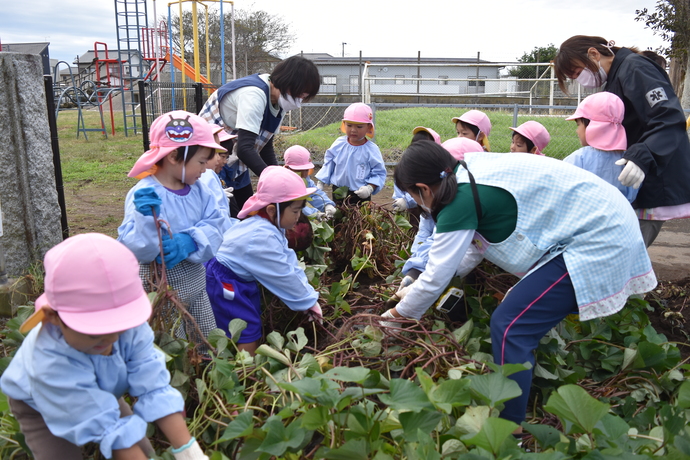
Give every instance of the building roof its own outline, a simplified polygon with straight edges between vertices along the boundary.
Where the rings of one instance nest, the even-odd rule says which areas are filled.
[[[467,63],[476,63],[489,64],[492,62],[475,58],[442,58],[422,57],[418,59],[417,57],[376,57],[362,56],[362,62],[401,64],[408,64],[413,65],[418,63],[429,64]],[[360,61],[359,56],[335,57],[325,53],[301,53],[301,56],[313,61],[317,65],[321,64],[340,65],[358,65]]]
[[[50,43],[48,42],[37,42],[33,43],[4,43],[0,44],[2,52],[12,52],[28,54],[40,54],[47,49]]]

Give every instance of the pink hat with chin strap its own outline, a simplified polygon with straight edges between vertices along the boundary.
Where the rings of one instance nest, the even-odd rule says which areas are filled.
[[[261,173],[257,186],[257,192],[246,201],[242,209],[238,214],[238,218],[242,219],[253,213],[257,212],[269,205],[304,199],[315,192],[317,188],[311,187],[307,188],[302,178],[294,172],[286,168],[278,166],[267,166]]]
[[[375,130],[373,120],[373,111],[367,104],[361,103],[354,103],[346,108],[341,125],[341,132],[345,133],[345,123],[348,122],[359,124],[369,124],[370,128],[366,135],[367,137],[372,138],[374,135]]]
[[[536,148],[535,155],[544,155],[542,152],[550,142],[550,135],[543,125],[535,121],[527,121],[516,128],[510,127],[510,129],[528,139],[535,145]]]
[[[484,133],[488,137],[490,134],[492,125],[487,115],[483,112],[476,110],[471,110],[458,117],[451,118],[454,123],[456,123],[459,121],[479,127],[480,132]]]
[[[574,120],[580,118],[590,119],[585,131],[585,137],[587,144],[595,148],[606,151],[614,151],[627,150],[627,137],[622,123],[625,111],[624,103],[617,95],[605,91],[590,95],[580,102],[574,114],[565,120]]]
[[[413,135],[418,133],[419,132],[426,132],[432,136],[434,142],[438,144],[441,144],[440,135],[434,130],[433,129],[421,126],[418,126],[413,129]]]
[[[310,152],[305,148],[299,145],[295,145],[288,148],[284,153],[284,161],[286,166],[293,170],[309,170],[314,168],[313,164],[310,160]]]
[[[214,136],[215,132],[214,126],[196,114],[180,110],[166,113],[155,119],[151,125],[149,133],[150,148],[137,161],[128,174],[129,177],[137,177],[153,169],[156,163],[179,148],[197,145],[210,148],[222,152],[227,150],[215,142]]]
[[[470,152],[484,152],[483,147],[476,141],[466,138],[457,137],[449,139],[441,144],[457,161],[464,161],[464,154]]]
[[[68,238],[48,251],[44,257],[45,275],[45,291],[35,302],[36,312],[21,325],[20,331],[25,332],[31,329],[44,319],[44,306],[57,311],[62,322],[70,328],[82,334],[101,335],[119,332],[139,326],[148,320],[152,311],[150,302],[139,277],[139,264],[133,253],[123,244],[108,236],[96,233],[87,233]]]

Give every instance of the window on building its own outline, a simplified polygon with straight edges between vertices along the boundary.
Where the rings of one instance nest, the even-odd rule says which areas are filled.
[[[395,84],[398,85],[403,85],[404,83],[404,75],[396,75],[395,78]]]
[[[324,75],[323,77],[322,75],[322,84],[325,85],[336,85],[337,79],[337,77],[335,76]]]

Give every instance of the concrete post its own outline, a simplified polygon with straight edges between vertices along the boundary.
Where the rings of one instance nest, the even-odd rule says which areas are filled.
[[[55,184],[49,124],[47,114],[42,65],[39,55],[0,52],[0,198],[3,215],[3,235],[0,241],[4,248],[6,256],[6,271],[11,276],[23,275],[32,263],[42,260],[46,251],[63,240],[60,222],[60,212]]]

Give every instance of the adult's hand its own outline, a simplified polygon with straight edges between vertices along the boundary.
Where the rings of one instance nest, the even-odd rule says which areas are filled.
[[[622,185],[628,187],[632,187],[635,189],[639,188],[644,180],[645,174],[642,169],[633,162],[624,158],[623,158],[615,162],[616,165],[625,165],[621,173],[618,178]]]

